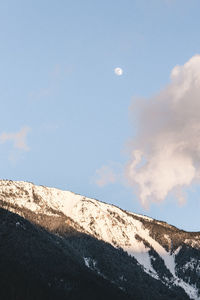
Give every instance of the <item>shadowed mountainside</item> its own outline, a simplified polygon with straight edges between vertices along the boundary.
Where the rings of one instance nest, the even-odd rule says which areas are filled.
[[[8,275],[3,275],[1,293],[6,290],[11,293],[6,299],[18,299],[18,298],[12,298],[16,293],[21,300],[24,296],[27,299],[38,293],[37,299],[61,299],[70,295],[70,299],[79,299],[80,295],[85,295],[86,299],[92,299],[95,294],[95,299],[110,299],[116,293],[115,299],[199,299],[198,292],[200,290],[200,251],[199,251],[199,233],[189,233],[178,229],[164,222],[157,221],[150,218],[124,211],[114,206],[68,192],[55,189],[35,186],[33,184],[24,182],[0,181],[0,206],[2,215],[0,223],[1,231],[1,239],[3,242],[0,251],[2,269]],[[21,294],[23,287],[30,286],[29,291],[32,286],[33,292],[25,296],[25,294],[20,298],[19,290]],[[12,294],[13,287],[16,286],[16,291]],[[30,280],[23,274],[29,274]],[[3,278],[11,278],[11,281],[5,280]]]

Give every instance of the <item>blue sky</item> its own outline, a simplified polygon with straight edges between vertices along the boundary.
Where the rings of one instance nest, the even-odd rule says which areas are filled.
[[[182,65],[195,55],[200,53],[200,20],[199,16],[200,4],[199,0],[140,0],[98,1],[94,0],[54,1],[48,0],[20,1],[6,1],[0,2],[0,55],[1,108],[0,133],[2,138],[0,146],[1,178],[30,181],[36,184],[58,187],[114,204],[126,209],[166,221],[187,230],[200,230],[199,208],[200,210],[199,187],[195,186],[187,190],[187,203],[181,206],[171,196],[159,204],[152,204],[148,211],[142,207],[134,190],[122,180],[100,187],[95,182],[96,172],[104,166],[114,167],[120,175],[130,156],[126,150],[128,142],[136,134],[137,128],[134,116],[130,116],[130,107],[135,98],[150,98],[169,83],[171,70],[177,65]],[[114,72],[115,67],[121,67],[124,72],[122,76],[117,76]]]

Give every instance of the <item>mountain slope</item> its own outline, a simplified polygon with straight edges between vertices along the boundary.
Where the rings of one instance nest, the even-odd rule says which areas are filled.
[[[163,222],[157,221],[147,217],[124,211],[114,206],[91,199],[66,191],[34,185],[30,183],[22,182],[0,181],[0,203],[1,207],[18,214],[51,232],[54,236],[58,235],[68,243],[79,258],[87,268],[108,282],[112,282],[117,287],[132,297],[140,295],[140,299],[148,299],[146,295],[150,295],[151,299],[187,299],[188,295],[192,299],[199,299],[200,285],[200,233],[191,233],[180,230]],[[117,261],[121,261],[119,267]],[[149,284],[145,286],[144,282]]]
[[[9,212],[0,208],[0,238],[2,242],[0,248],[0,298],[8,300],[13,299],[43,299],[71,299],[105,299],[105,295],[109,298],[129,300],[128,296],[111,283],[88,269],[80,260],[79,254],[67,243],[60,238],[53,235],[41,228],[32,224],[23,218],[15,214]]]

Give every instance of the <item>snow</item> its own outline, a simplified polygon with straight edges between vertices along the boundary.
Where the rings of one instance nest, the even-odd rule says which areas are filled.
[[[200,272],[200,261],[196,259],[192,258],[191,257],[190,261],[189,261],[185,264],[183,268],[184,270],[189,269],[194,270],[194,269],[198,272]]]
[[[135,213],[131,213],[132,215],[137,217],[145,219],[149,221],[152,221],[153,219],[149,217],[142,215],[140,215]]]
[[[160,256],[163,259],[166,266],[170,271],[173,274],[171,275],[175,275],[175,265],[174,256],[173,254],[171,255],[156,241],[148,235],[146,235],[146,237],[147,241],[151,244],[154,249]]]
[[[83,196],[77,195],[71,192],[67,191],[62,191],[58,189],[54,188],[48,188],[41,186],[36,186],[31,183],[20,181],[11,182],[9,181],[0,181],[0,191],[1,189],[0,197],[1,199],[1,195],[6,195],[8,202],[10,199],[10,203],[13,203],[13,198],[15,199],[14,203],[21,207],[27,208],[35,212],[44,212],[49,215],[53,214],[47,211],[49,207],[62,212],[69,216],[71,215],[71,211],[78,201],[84,198]],[[36,197],[39,199],[39,203],[35,202],[34,197]]]
[[[97,267],[97,262],[93,259],[89,257],[83,257],[85,264],[87,267],[95,271],[96,271],[96,273],[106,279],[106,276],[100,272],[100,271]]]
[[[90,267],[90,260],[92,259],[85,257],[83,257],[85,264],[89,269]]]
[[[195,300],[199,300],[200,299],[198,295],[198,291],[197,290],[194,286],[190,285],[182,280],[178,278],[177,277],[174,283],[178,286],[182,287],[191,299]]]
[[[180,245],[174,252],[175,257],[177,254],[178,254],[182,247]]]
[[[195,240],[195,238],[193,239],[185,239],[185,241],[184,242],[189,245],[195,248],[195,247],[199,248],[200,247],[200,243],[199,240]]]

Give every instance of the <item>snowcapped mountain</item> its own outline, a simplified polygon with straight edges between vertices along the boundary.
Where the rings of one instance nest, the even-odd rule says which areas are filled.
[[[114,206],[70,192],[42,186],[36,186],[32,183],[1,180],[0,185],[0,207],[20,216],[50,233],[68,243],[80,264],[93,273],[110,283],[132,299],[200,299],[200,233],[186,232],[168,224],[148,217],[128,212]],[[17,221],[16,226],[20,228],[22,221]]]

